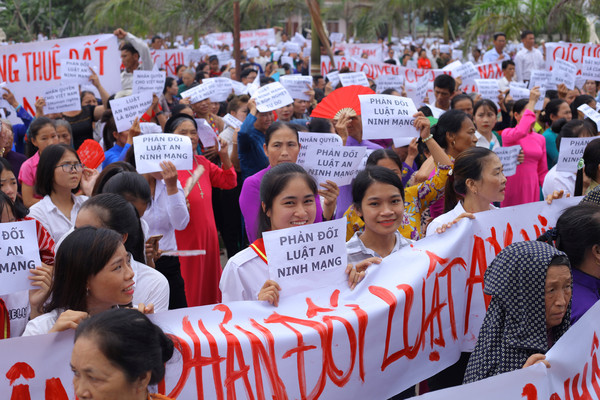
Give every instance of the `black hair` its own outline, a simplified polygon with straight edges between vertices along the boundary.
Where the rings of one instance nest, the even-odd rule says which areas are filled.
[[[117,174],[126,171],[131,172],[135,172],[135,168],[130,164],[124,161],[118,161],[110,164],[103,169],[98,176],[94,185],[92,192],[92,197],[102,192],[104,186],[108,180]]]
[[[474,106],[474,104],[473,99],[468,95],[463,93],[455,96],[451,99],[451,104],[450,102],[451,109],[454,109],[457,103],[463,100],[469,100],[472,106]]]
[[[56,253],[53,279],[49,293],[49,301],[44,308],[45,313],[58,309],[68,309],[87,312],[87,283],[90,278],[96,276],[106,265],[113,256],[122,242],[122,236],[114,231],[103,228],[83,227],[73,231],[64,239]]]
[[[134,309],[118,308],[100,313],[82,321],[77,328],[74,339],[75,343],[81,336],[95,341],[100,352],[127,377],[128,382],[133,383],[144,376],[147,372],[151,373],[149,384],[154,385],[159,383],[165,377],[165,364],[172,358],[174,351],[174,343],[157,325],[153,324],[147,316]]]
[[[558,99],[553,99],[549,101],[546,105],[544,109],[544,121],[549,125],[553,124],[552,123],[552,119],[551,121],[550,117],[552,115],[556,116],[557,115],[562,104],[567,102],[565,100],[556,98]]]
[[[150,205],[152,201],[152,197],[150,185],[144,177],[136,172],[135,171],[131,172],[125,171],[116,174],[106,181],[100,193],[114,193],[123,196],[127,201],[132,202],[140,200]]]
[[[463,121],[470,118],[468,114],[461,110],[449,110],[440,116],[437,123],[431,127],[431,133],[436,141],[442,148],[446,149],[448,148],[447,133],[456,133],[461,130]]]
[[[253,72],[258,73],[255,69],[251,68],[246,68],[242,70],[240,74],[240,78],[246,78]]]
[[[197,124],[194,118],[186,114],[178,113],[179,114],[174,114],[169,118],[165,124],[164,129],[164,133],[173,133],[182,123],[187,121],[192,123],[195,129],[198,130]]]
[[[188,104],[179,103],[175,105],[171,110],[172,115],[178,114],[182,113],[183,110],[187,108],[191,109],[191,106]]]
[[[12,213],[14,218],[18,220],[19,219],[20,219],[17,215],[17,210],[15,206],[15,204],[9,196],[5,193],[1,191],[0,192],[0,218],[3,213],[5,208],[8,208],[11,213]],[[2,222],[1,220],[0,223]]]
[[[314,84],[318,84],[319,79],[324,79],[323,75],[317,74],[319,75],[313,75],[313,82]]]
[[[247,104],[250,99],[251,98],[247,95],[242,95],[236,96],[234,95],[230,98],[228,98],[227,106],[226,111],[227,113],[231,113],[233,111],[237,112],[242,106],[245,102]]]
[[[446,181],[444,207],[444,212],[448,212],[454,208],[460,199],[464,199],[467,193],[467,188],[466,181],[469,179],[477,180],[481,179],[481,175],[485,165],[485,158],[496,154],[487,148],[481,147],[472,147],[460,153],[457,157],[454,164],[452,176]]]
[[[184,69],[187,68],[184,64],[180,64],[176,66],[175,71],[177,75],[181,69],[184,68]]]
[[[521,99],[514,102],[512,110],[513,110],[513,115],[511,121],[511,127],[515,127],[517,124],[516,118],[515,116],[516,114],[520,114],[525,108],[529,102],[529,100],[527,99]]]
[[[82,92],[81,90],[80,97],[83,102],[83,98],[87,95],[90,94],[95,98],[95,94],[91,91],[87,90],[83,90]]]
[[[401,179],[393,172],[387,168],[375,165],[371,165],[359,172],[352,182],[352,197],[354,208],[360,211],[362,202],[366,192],[372,184],[377,182],[394,186],[399,190],[403,201],[405,198],[404,188]]]
[[[588,177],[598,183],[598,168],[600,164],[600,138],[592,140],[588,143],[584,151],[583,156],[584,165],[583,168],[578,170],[577,175],[574,192],[575,197],[583,194],[583,172]]]
[[[586,104],[588,105],[595,101],[595,100],[592,96],[584,94],[585,95],[580,95],[576,97],[570,105],[571,110],[573,119],[579,119],[579,114],[578,109],[581,105]]]
[[[167,90],[172,86],[173,82],[176,82],[175,78],[171,77],[167,77],[165,80],[165,86],[164,84],[163,94],[166,94]]]
[[[13,213],[16,219],[22,219],[29,214],[29,210],[24,204],[19,195],[14,202],[14,208]],[[0,175],[5,171],[9,171],[13,173],[14,177],[14,172],[10,163],[4,158],[0,157]],[[15,176],[15,181],[19,178]]]
[[[600,245],[600,209],[599,205],[592,203],[582,203],[577,205],[567,208],[558,219],[554,228],[537,238],[538,241],[542,241],[553,245],[559,250],[565,252],[571,265],[577,269],[583,264],[587,251],[591,249],[594,245]]]
[[[497,37],[504,36],[506,39],[506,34],[502,32],[497,32],[493,34],[493,40],[495,41],[499,38]]]
[[[521,39],[525,39],[528,35],[533,34],[535,34],[530,30],[523,30],[521,33]]]
[[[154,35],[156,36],[153,36],[151,40],[151,44],[152,44],[156,41],[158,40],[162,40],[162,37],[158,35]]]
[[[297,177],[303,178],[311,191],[316,196],[318,192],[317,184],[314,179],[300,166],[294,163],[282,163],[271,168],[262,178],[260,186],[260,196],[261,206],[259,209],[259,222],[257,232],[258,238],[262,237],[262,233],[271,229],[271,223],[270,219],[266,214],[273,206],[273,201],[285,188],[290,180]]]
[[[114,230],[122,235],[127,234],[127,238],[124,244],[127,251],[130,252],[135,260],[141,263],[145,263],[145,249],[144,234],[141,225],[139,216],[134,206],[118,194],[110,193],[103,193],[92,197],[87,200],[82,204],[81,209],[93,209],[96,215],[101,222],[104,228]]]
[[[47,147],[41,155],[36,173],[36,178],[34,188],[35,192],[42,196],[49,195],[54,191],[54,175],[57,166],[63,156],[67,152],[71,152],[77,159],[80,162],[78,154],[72,147],[62,144],[55,144]],[[79,183],[76,188],[72,189],[72,193],[77,193],[79,190]]]
[[[403,164],[400,158],[393,149],[388,148],[386,149],[378,149],[372,152],[368,157],[366,162],[366,166],[376,166],[379,161],[383,159],[389,159],[396,163],[399,169],[402,170]]]
[[[119,133],[111,110],[105,110],[101,118],[101,122],[105,124],[102,131],[104,141],[104,145],[107,150],[113,147],[116,140],[113,134],[115,132]]]
[[[487,107],[491,110],[496,114],[498,113],[498,109],[496,105],[492,100],[488,99],[482,99],[478,101],[474,104],[473,111],[473,115],[475,115],[478,109],[482,107]]]
[[[26,156],[29,158],[33,156],[38,150],[38,149],[32,142],[33,139],[37,138],[40,130],[47,125],[50,125],[55,128],[55,124],[53,120],[49,118],[41,116],[34,119],[29,126],[27,133],[27,141]]]
[[[276,121],[268,127],[265,133],[265,145],[268,147],[272,135],[277,131],[283,128],[287,128],[291,130],[295,135],[296,139],[299,144],[299,136],[297,127],[293,124],[288,123],[280,121]]]
[[[124,42],[120,47],[120,51],[126,51],[132,54],[132,55],[136,55],[136,53],[139,57],[139,53],[137,50],[132,44],[128,42]]]
[[[551,128],[553,132],[558,133],[556,140],[556,145],[558,150],[560,151],[560,146],[561,138],[567,138],[588,137],[595,136],[591,129],[591,127],[582,120],[574,120],[568,121],[562,118],[553,123]]]
[[[389,89],[385,89],[381,94],[389,95],[393,95],[394,92],[399,93],[399,91],[393,88],[387,88]]]
[[[516,66],[515,62],[511,60],[506,60],[502,62],[501,67],[503,71],[507,69],[509,65]]]
[[[325,118],[318,118],[314,117],[309,120],[309,121],[307,125],[309,132],[313,132],[330,133],[332,129],[331,129],[333,126],[330,120]]]
[[[454,78],[452,76],[444,74],[441,74],[434,79],[434,88],[437,87],[441,89],[446,89],[448,90],[450,94],[454,93],[456,87],[456,83]]]

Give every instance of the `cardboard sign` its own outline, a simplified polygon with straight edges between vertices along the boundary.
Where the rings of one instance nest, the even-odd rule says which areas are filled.
[[[497,108],[499,108],[498,101],[498,97],[500,93],[500,89],[497,80],[493,79],[476,79],[475,83],[477,87],[477,91],[482,95],[482,99],[488,99],[493,101]]]
[[[178,170],[191,170],[193,167],[193,151],[190,137],[173,134],[155,134],[139,136],[133,138],[135,154],[136,169],[139,174],[163,171],[159,164],[164,161],[171,161]]]
[[[558,85],[564,83],[568,89],[574,89],[575,85],[576,75],[578,70],[577,66],[569,62],[565,61],[561,59],[559,59],[554,62],[550,83]]]
[[[325,133],[303,132],[298,132],[299,136],[300,149],[296,163],[299,165],[304,165],[306,158],[306,154],[308,149],[312,147],[331,146],[343,146],[343,142],[341,137],[334,133]]]
[[[369,82],[364,72],[351,72],[349,73],[343,73],[338,75],[342,86],[361,85],[366,87],[370,87]]]
[[[600,113],[589,106],[590,105],[585,104],[580,105],[577,110],[582,112],[585,116],[589,118],[596,123],[597,127],[600,127]]]
[[[281,84],[288,92],[293,99],[296,99],[308,101],[310,100],[310,96],[305,92],[312,90],[312,85],[313,81],[311,76],[299,75],[284,75],[280,77],[279,81]]]
[[[211,102],[222,102],[226,101],[229,96],[233,93],[233,89],[232,80],[228,78],[220,77],[214,78],[206,78],[202,80],[203,84],[208,84],[213,86],[214,92],[210,96]]]
[[[110,100],[110,105],[117,128],[119,132],[123,132],[131,128],[135,119],[140,118],[150,107],[153,99],[152,92],[145,92],[143,93],[135,94],[117,99]]]
[[[588,57],[584,57],[582,61],[581,70],[581,77],[587,79],[598,81],[600,81],[600,58]]]
[[[515,174],[518,163],[517,159],[521,149],[521,145],[514,145],[516,146],[502,147],[498,147],[493,150],[498,156],[503,166],[503,173],[506,177],[511,176]]]
[[[241,128],[243,121],[241,121],[235,117],[228,113],[223,117],[223,121],[228,125],[234,129]]]
[[[64,59],[60,61],[61,65],[61,80],[71,83],[84,84],[89,83],[89,77],[91,76],[90,65],[91,67],[90,61],[86,60],[78,60]]]
[[[342,219],[266,232],[263,233],[264,242],[269,268],[270,279],[276,281],[280,285],[283,295],[292,295],[316,288],[339,285],[347,279],[345,272],[347,265],[347,258],[345,242],[345,236],[346,222]]]
[[[102,147],[99,143],[92,139],[86,139],[82,144],[77,150],[78,155],[82,164],[87,168],[94,169],[98,168],[105,159],[105,155],[104,151]]]
[[[340,187],[350,184],[358,172],[358,169],[366,151],[366,147],[358,146],[321,146],[317,147],[311,146],[306,152],[304,166],[307,172],[316,180],[318,184],[324,183],[328,180],[335,182]]]
[[[599,137],[583,137],[581,138],[561,138],[559,154],[557,164],[557,171],[570,172],[574,173],[577,172],[577,165],[579,161],[583,156],[584,151],[589,142]]]
[[[161,96],[163,92],[165,84],[166,76],[165,71],[159,71],[155,72],[151,71],[134,70],[133,75],[133,83],[132,92],[137,93],[150,92],[156,94],[157,96]]]
[[[293,103],[293,99],[285,88],[279,82],[274,82],[259,88],[254,92],[253,96],[256,100],[256,104],[258,112],[267,112],[272,111],[287,105]]]
[[[389,95],[359,95],[363,128],[363,139],[387,139],[397,137],[419,137],[419,132],[413,127],[414,119],[413,115],[418,112],[411,98]]]
[[[402,88],[404,84],[404,78],[400,75],[382,75],[377,78],[376,83],[376,92],[381,93],[388,89],[395,89],[398,93],[402,93]]]
[[[29,271],[37,266],[41,266],[37,236],[36,222],[32,220],[27,221],[0,223],[0,295],[4,295],[30,289],[35,289],[28,278],[31,275]]]
[[[47,114],[81,110],[81,99],[79,93],[79,86],[76,84],[69,84],[71,85],[58,86],[44,92],[43,97],[46,103],[44,107],[44,114]]]
[[[204,119],[200,118],[201,119],[196,119],[198,136],[201,142],[204,147],[212,147],[216,145],[218,146],[218,141],[217,136],[210,124]]]

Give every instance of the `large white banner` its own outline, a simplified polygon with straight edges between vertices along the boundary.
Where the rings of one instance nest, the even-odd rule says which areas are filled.
[[[355,398],[386,399],[452,364],[458,359],[460,351],[473,344],[485,311],[486,300],[482,292],[483,275],[487,266],[500,250],[513,242],[532,239],[553,225],[564,208],[579,202],[580,198],[555,201],[551,206],[541,202],[477,214],[476,220],[463,220],[443,234],[425,238],[384,259],[381,264],[370,267],[364,280],[351,292],[346,285],[317,289],[293,296],[281,292],[279,306],[275,308],[266,303],[250,301],[176,310],[154,315],[152,319],[171,335],[176,345],[175,355],[167,366],[167,377],[159,386],[160,392],[177,399],[265,399],[318,399]],[[26,392],[36,399],[74,399],[68,360],[72,346],[72,332],[34,337],[0,340],[0,393]]]
[[[183,65],[188,68],[190,61],[190,55],[193,51],[190,49],[166,49],[154,50],[151,50],[151,56],[154,64],[161,70],[165,70],[167,76],[176,77],[176,69],[178,65]]]
[[[591,57],[600,58],[600,44],[582,43],[554,42],[549,42],[545,44],[546,54],[546,69],[551,69],[553,66],[556,59],[560,59],[575,64],[578,68],[578,75],[581,75],[581,70],[583,58]]]
[[[120,70],[120,55],[116,36],[109,34],[77,37],[39,42],[21,43],[13,45],[0,46],[0,78],[15,95],[18,102],[31,114],[35,114],[34,104],[37,97],[41,97],[46,91],[61,85],[61,60],[66,59],[90,60],[92,65],[96,66],[95,70],[103,87],[110,93],[115,93],[121,89]]]
[[[240,49],[248,49],[255,46],[268,46],[275,45],[275,32],[274,28],[265,28],[267,29],[249,30],[240,32]],[[221,32],[205,35],[205,37],[210,44],[217,44],[217,42],[229,45],[232,49],[233,43],[233,34],[230,32]]]

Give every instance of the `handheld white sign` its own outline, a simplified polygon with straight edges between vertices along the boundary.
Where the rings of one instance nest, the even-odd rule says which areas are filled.
[[[79,93],[79,88],[77,84],[69,84],[71,85],[58,86],[48,90],[43,94],[46,104],[44,107],[44,114],[47,114],[81,110],[81,101]]]
[[[419,133],[413,126],[414,120],[413,115],[418,112],[411,98],[388,95],[375,95],[359,95],[361,109],[364,139],[387,139],[397,137],[418,137]]]
[[[540,88],[544,87],[550,89],[555,89],[556,85],[550,84],[552,73],[551,71],[543,70],[532,70],[531,72],[530,79],[528,87],[530,89],[536,86],[540,87]]]
[[[339,75],[339,71],[333,71],[331,72],[326,74],[326,78],[331,82],[333,88],[335,89],[335,88],[339,83],[340,82]]]
[[[493,150],[498,156],[503,166],[503,173],[506,177],[514,175],[518,164],[517,161],[518,156],[521,150],[521,145],[514,145],[516,146],[502,147],[498,147]]]
[[[41,266],[37,236],[36,222],[33,220],[5,223],[0,223],[0,295],[4,295],[24,290],[35,289],[28,278],[31,275],[29,271],[37,266]]]
[[[123,132],[131,128],[135,119],[136,118],[140,118],[148,109],[151,106],[153,97],[151,92],[146,92],[142,93],[136,94],[109,101],[118,132]]]
[[[473,83],[476,79],[480,79],[481,77],[479,72],[472,62],[467,62],[455,68],[452,72],[453,75],[455,75],[455,72],[458,73],[462,80],[463,85],[470,83]]]
[[[582,61],[581,72],[581,77],[587,79],[598,81],[600,81],[600,58],[594,57],[584,57]]]
[[[213,85],[214,91],[210,98],[212,102],[222,102],[226,101],[228,97],[232,94],[233,90],[232,80],[227,78],[221,77],[217,77],[215,78],[207,78],[203,80],[203,84],[208,84]]]
[[[223,121],[229,126],[235,129],[240,128],[242,127],[243,121],[241,121],[235,117],[228,113],[223,117]]]
[[[133,75],[133,85],[132,92],[134,93],[151,92],[159,96],[163,93],[166,77],[166,71],[155,71],[134,70]]]
[[[200,102],[214,95],[216,90],[215,85],[209,82],[198,85],[181,93],[181,98],[190,98],[190,103],[193,104]]]
[[[404,84],[404,77],[401,75],[380,75],[376,81],[376,92],[381,93],[388,89],[394,89],[400,93],[402,92],[402,88]]]
[[[475,83],[478,91],[481,95],[482,99],[488,99],[494,102],[494,103],[499,108],[498,101],[498,97],[500,93],[500,89],[497,80],[493,79],[475,79]]]
[[[342,287],[347,284],[347,278],[345,272],[347,265],[347,257],[345,243],[346,222],[342,219],[265,232],[263,234],[265,249],[269,266],[269,278],[279,283],[282,295],[287,296],[322,287]]]
[[[423,76],[414,81],[409,83],[405,83],[405,89],[407,93],[407,96],[413,100],[414,104],[423,104],[424,100],[427,95],[428,88],[429,82],[429,76]]]
[[[576,76],[578,69],[576,65],[558,58],[554,63],[553,67],[550,83],[558,85],[564,83],[568,89],[574,89],[575,85]]]
[[[582,112],[585,116],[589,118],[596,123],[597,126],[600,127],[600,113],[588,105],[586,104],[581,104],[583,105],[579,106],[577,110]]]
[[[342,86],[361,85],[366,87],[370,87],[368,80],[364,72],[351,72],[349,73],[342,73],[338,75]]]
[[[509,86],[510,91],[509,93],[515,102],[516,101],[523,99],[529,99],[530,94],[530,90],[519,86],[520,85],[515,85],[515,82],[511,82]]]
[[[197,130],[199,138],[201,142],[204,147],[212,147],[216,145],[218,146],[218,141],[217,136],[210,124],[204,119],[200,118],[201,119],[196,119],[196,121],[198,128]]]
[[[303,75],[284,75],[280,77],[279,81],[283,87],[287,90],[292,98],[301,100],[310,101],[310,96],[306,92],[312,89],[312,77]]]
[[[358,146],[311,146],[306,152],[304,163],[304,167],[309,174],[316,180],[318,184],[324,183],[328,180],[335,182],[340,187],[350,184],[358,172],[358,169],[366,151],[366,147]]]
[[[166,161],[171,161],[178,170],[191,170],[193,167],[193,151],[190,137],[174,134],[155,134],[139,136],[133,138],[135,153],[136,169],[138,173],[142,174],[162,171],[160,163]]]
[[[91,75],[90,67],[91,65],[89,60],[80,60],[64,59],[60,61],[61,69],[61,80],[72,83],[84,84],[89,83],[89,78]]]
[[[312,147],[331,146],[343,146],[343,142],[340,136],[334,133],[325,133],[303,132],[298,132],[299,136],[300,149],[296,163],[299,165],[304,165],[306,158],[306,154],[308,149]]]
[[[574,173],[577,172],[577,165],[579,161],[583,156],[584,151],[589,142],[599,137],[583,137],[581,138],[561,138],[559,154],[557,164],[557,171],[570,172]]]
[[[285,88],[278,82],[274,82],[259,88],[254,92],[253,96],[256,100],[256,105],[259,112],[267,112],[272,111],[287,105],[293,103],[293,99]]]

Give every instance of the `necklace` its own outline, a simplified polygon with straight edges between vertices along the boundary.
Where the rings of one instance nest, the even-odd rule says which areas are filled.
[[[208,121],[212,128],[215,133],[218,134],[218,129],[216,125],[216,123],[214,119],[210,113],[208,116]]]
[[[193,159],[193,163],[194,167],[193,170],[187,170],[190,176],[191,177],[187,179],[194,179],[193,176],[193,172],[196,170],[197,166],[196,167],[197,162],[195,158]],[[204,194],[198,179],[198,182],[197,180],[196,184],[200,191],[201,197],[202,198],[204,198]]]

